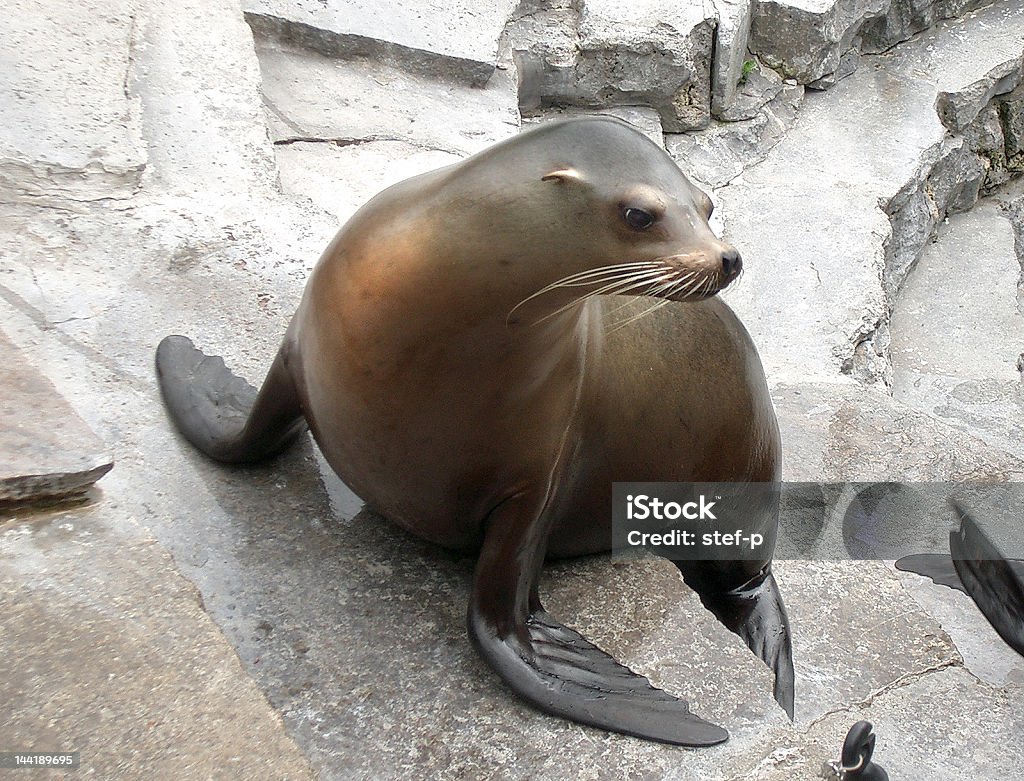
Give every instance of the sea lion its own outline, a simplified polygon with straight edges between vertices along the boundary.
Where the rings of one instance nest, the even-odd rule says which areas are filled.
[[[165,403],[176,426],[199,450],[220,461],[249,463],[282,450],[306,421],[332,469],[374,510],[423,538],[453,549],[479,549],[467,629],[480,654],[516,693],[546,712],[613,731],[690,747],[724,742],[727,731],[692,714],[684,701],[655,688],[544,611],[537,592],[544,557],[602,552],[610,547],[612,482],[629,480],[771,482],[780,477],[780,438],[758,354],[741,322],[715,295],[741,273],[740,254],[710,231],[711,200],[685,177],[664,150],[623,121],[605,117],[544,124],[453,165],[394,185],[370,200],[345,224],[321,256],[259,394],[181,336],[167,337],[157,349],[156,366]],[[762,560],[679,563],[680,570],[710,609],[776,671],[776,696],[792,715],[793,673],[788,624],[767,547]],[[749,525],[775,530],[777,507]]]

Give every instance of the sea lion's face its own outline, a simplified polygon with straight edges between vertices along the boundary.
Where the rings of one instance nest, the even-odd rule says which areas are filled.
[[[551,199],[550,211],[560,209],[579,246],[585,268],[562,277],[553,287],[588,287],[603,294],[647,295],[675,301],[693,301],[713,296],[737,279],[743,269],[740,254],[734,247],[715,236],[708,223],[713,207],[710,197],[693,184],[662,149],[624,123],[596,120],[565,124],[564,132],[575,135],[575,145],[559,148],[541,179],[550,189],[545,197]]]

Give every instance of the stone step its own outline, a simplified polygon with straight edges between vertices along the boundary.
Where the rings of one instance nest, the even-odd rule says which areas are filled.
[[[18,348],[0,330],[0,486],[0,507],[5,508],[81,500],[92,485],[113,467],[113,459],[106,447],[45,377],[28,364]]]
[[[437,0],[409,0],[388,4],[386,10],[371,0],[244,0],[243,8],[247,20],[256,32],[330,56],[359,59],[369,58],[430,75],[452,78],[476,86],[484,85],[493,74],[497,63],[499,39],[516,5],[515,0],[481,3],[464,0],[441,2]]]
[[[749,49],[767,64],[801,83],[817,88],[829,88],[856,69],[861,54],[881,53],[944,20],[991,3],[991,0],[753,0],[750,24]]]
[[[129,90],[129,67],[136,35],[136,10],[129,0],[87,0],[81,3],[53,3],[42,0],[10,0],[0,15],[0,36],[5,52],[5,65],[0,71],[0,201],[68,199],[82,201],[130,197],[138,188],[146,161],[146,148],[141,138],[139,107]],[[17,52],[17,68],[7,59],[6,52]]]
[[[992,445],[1024,457],[1024,389],[1021,372],[1024,367],[1024,321],[1019,294],[1024,245],[1019,243],[1011,215],[1024,206],[1024,186],[1017,183],[986,199],[969,212],[951,217],[934,243],[928,246],[904,285],[893,312],[891,328],[894,398],[913,408],[965,430]]]
[[[969,208],[981,190],[1005,179],[1011,166],[1003,126],[1012,126],[1022,107],[1013,90],[1020,83],[1024,50],[1024,6],[995,5],[937,27],[885,55],[873,56],[853,75],[828,92],[807,97],[792,131],[757,164],[717,192],[726,224],[726,236],[745,254],[745,277],[725,295],[755,337],[769,376],[775,381],[833,380],[842,372],[870,381],[889,380],[888,321],[892,300],[904,276],[946,212]],[[951,133],[936,111],[937,99],[947,122],[959,130]]]
[[[256,35],[256,48],[262,75],[262,97],[284,191],[310,200],[342,222],[378,191],[405,178],[453,163],[519,131],[516,85],[510,73],[499,69],[483,88],[435,80],[392,65],[369,60],[342,60],[280,43],[277,39]]]

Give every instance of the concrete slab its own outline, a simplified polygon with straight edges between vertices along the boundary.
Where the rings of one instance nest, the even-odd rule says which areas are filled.
[[[0,416],[4,420],[0,430],[0,508],[50,502],[83,500],[89,487],[113,467],[113,459],[103,444],[59,394],[47,379],[25,362],[19,351],[0,329]]]
[[[4,750],[80,751],[80,768],[64,777],[184,779],[221,777],[313,779],[311,768],[252,679],[246,674],[233,650],[203,610],[201,595],[178,573],[172,558],[131,520],[113,524],[110,496],[98,505],[21,520],[0,515],[0,594],[5,608],[0,615],[0,712]]]
[[[59,5],[41,0],[9,0],[0,19],[0,37],[4,42],[0,83],[0,201],[45,199],[55,197],[86,201],[128,197],[138,188],[147,157],[140,131],[138,99],[129,91],[128,74],[137,41],[135,6],[128,0],[94,1]]]
[[[285,48],[271,38],[256,40],[262,75],[262,96],[273,141],[277,144],[319,140],[342,146],[378,141],[401,141],[427,151],[438,151],[465,156],[516,133],[519,126],[516,85],[509,71],[499,70],[484,88],[473,88],[447,80],[428,78],[377,62],[365,60],[344,61],[305,51]]]
[[[236,3],[231,0],[185,0],[172,6],[151,2],[140,3],[138,15],[139,47],[133,59],[131,84],[142,105],[142,128],[149,150],[150,165],[144,182],[148,192],[160,192],[191,198],[199,194],[205,201],[204,211],[222,210],[234,203],[250,201],[254,192],[263,197],[273,194],[277,183],[272,147],[267,137],[260,95],[260,71],[254,52],[252,35]]]
[[[445,2],[438,0],[410,0],[389,6],[386,13],[372,0],[246,0],[243,6],[247,19],[256,31],[325,55],[346,58],[370,58],[417,73],[455,77],[467,84],[482,86],[492,77],[497,62],[499,39],[516,6],[515,0],[482,4],[464,0]]]
[[[155,171],[126,209],[98,203],[72,212],[21,207],[0,213],[0,316],[12,340],[113,449],[120,465],[103,480],[102,502],[60,522],[75,524],[58,538],[22,545],[0,564],[0,580],[49,588],[54,615],[81,614],[83,602],[110,621],[86,637],[97,643],[81,652],[92,663],[99,643],[123,627],[134,649],[92,665],[103,675],[131,666],[124,707],[187,714],[195,701],[192,682],[212,692],[198,722],[219,749],[236,745],[220,709],[226,693],[258,746],[244,777],[305,777],[288,742],[260,719],[259,689],[320,778],[431,778],[738,779],[790,772],[798,760],[815,769],[834,754],[855,713],[888,721],[881,739],[909,747],[906,755],[879,754],[908,779],[951,744],[965,756],[949,764],[960,777],[1001,778],[990,763],[1019,731],[1019,690],[1007,665],[998,687],[946,676],[959,664],[956,648],[890,570],[875,562],[826,567],[816,562],[780,561],[777,572],[794,621],[801,720],[791,726],[770,698],[767,670],[705,611],[665,562],[592,559],[550,566],[542,589],[550,607],[664,686],[689,696],[695,710],[727,723],[734,738],[722,747],[696,752],[649,744],[553,720],[517,702],[477,658],[465,638],[464,613],[472,561],[417,542],[369,513],[331,477],[308,444],[261,468],[226,470],[199,457],[172,433],[159,404],[152,371],[153,346],[165,333],[186,331],[255,381],[268,364],[301,291],[304,276],[348,206],[330,206],[330,165],[336,165],[338,201],[353,205],[427,152],[404,141],[281,144],[276,158],[302,157],[302,167],[281,166],[285,187],[306,195],[282,196],[259,94],[259,71],[249,32],[228,0],[170,9],[145,5],[147,45],[134,76],[145,99],[147,136]],[[787,476],[991,475],[1020,479],[1020,463],[926,416],[886,407],[852,382],[800,386],[799,402],[777,394],[787,441]],[[158,762],[171,750],[123,729],[130,714],[90,706],[86,736],[112,748],[135,747],[138,765],[159,776]],[[36,599],[0,636],[1,658],[20,665],[46,603]],[[46,669],[40,678],[56,702],[74,702],[78,683],[94,684],[89,674]],[[140,648],[163,650],[167,636],[197,639],[172,670]],[[195,766],[175,765],[175,775],[214,775],[215,750],[199,748]],[[223,664],[224,639],[242,661],[243,683]],[[822,169],[808,165],[804,179],[779,175],[775,183],[795,191]],[[184,582],[194,583],[211,625],[189,591],[179,600]],[[96,537],[103,543],[97,568],[87,562]],[[29,719],[21,734],[51,735]],[[794,354],[791,376],[801,376],[805,358]],[[183,746],[195,736],[182,714]],[[780,288],[780,306],[799,294]],[[117,698],[100,680],[96,692]]]
[[[976,436],[951,427],[892,399],[886,392],[850,381],[845,383],[785,383],[773,386],[772,393],[782,431],[784,450],[783,479],[793,481],[907,482],[1018,481],[1024,477],[1024,461],[1006,451],[987,445]]]

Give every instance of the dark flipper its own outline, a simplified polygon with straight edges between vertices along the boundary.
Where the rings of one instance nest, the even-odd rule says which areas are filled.
[[[961,526],[959,532],[950,532],[950,546],[953,562],[967,592],[1002,639],[1019,654],[1024,655],[1024,580],[985,535],[967,512],[952,499],[953,508],[961,515]]]
[[[901,571],[910,572],[927,577],[937,584],[962,591],[965,591],[958,573],[950,556],[946,554],[913,554],[898,559],[895,563],[896,568]]]
[[[228,369],[220,357],[204,355],[187,337],[170,335],[161,341],[156,353],[156,369],[161,392],[170,417],[184,436],[203,453],[217,460],[230,463],[254,462],[273,456],[285,448],[305,427],[300,404],[282,352],[278,354],[259,392]]]
[[[648,679],[629,670],[573,630],[560,624],[542,609],[537,592],[537,582],[543,560],[548,527],[542,503],[523,495],[505,501],[491,516],[477,568],[468,615],[469,636],[480,654],[516,694],[544,712],[596,727],[646,739],[686,746],[709,746],[727,740],[727,731],[692,714],[686,702],[652,686]]]
[[[720,590],[716,587],[725,571],[721,569],[722,561],[698,570],[695,562],[676,562],[686,581],[698,594],[703,604],[727,628],[739,636],[745,643],[775,674],[773,696],[790,718],[794,718],[795,682],[791,635],[788,618],[781,594],[768,564],[757,575],[738,588]]]

